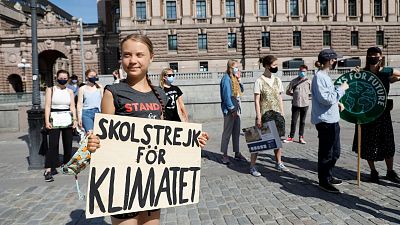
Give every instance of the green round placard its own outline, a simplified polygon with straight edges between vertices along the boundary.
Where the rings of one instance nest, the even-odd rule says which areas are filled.
[[[357,72],[353,71],[344,74],[337,79],[334,83],[336,85],[340,85],[345,82],[347,82],[349,86],[344,96],[339,101],[344,105],[345,109],[340,114],[342,119],[351,123],[359,124],[363,124],[371,122],[378,118],[385,110],[387,98],[387,94],[383,84],[376,75],[368,71],[363,71]]]

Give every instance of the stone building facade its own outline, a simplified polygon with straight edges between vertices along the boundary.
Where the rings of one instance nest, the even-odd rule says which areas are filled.
[[[56,6],[47,1],[42,0],[38,0],[38,19],[37,24],[39,64],[39,73],[41,77],[41,88],[53,85],[55,72],[59,69],[64,69],[79,76],[82,81],[82,73],[80,43],[80,31],[78,20]],[[0,93],[32,92],[32,60],[30,8],[29,1],[0,1]],[[102,45],[102,36],[97,25],[91,26],[84,24],[83,32],[84,40],[84,60],[86,68],[100,69]]]
[[[259,69],[258,60],[260,56],[272,54],[278,57],[281,62],[301,57],[307,65],[312,66],[319,51],[324,48],[332,48],[346,57],[360,57],[363,65],[365,58],[366,48],[373,46],[378,46],[382,48],[385,54],[389,53],[388,62],[390,66],[400,66],[400,25],[400,5],[399,0],[132,0],[98,0],[99,21],[113,41],[104,38],[110,54],[105,60],[111,65],[118,65],[118,56],[119,52],[116,33],[120,39],[131,33],[142,33],[149,36],[155,46],[155,58],[150,69],[152,73],[158,73],[164,67],[172,67],[180,72],[221,71],[225,69],[226,59],[233,58],[240,59],[244,70],[250,70]]]

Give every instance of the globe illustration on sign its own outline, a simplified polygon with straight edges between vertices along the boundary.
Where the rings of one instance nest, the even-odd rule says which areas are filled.
[[[351,83],[348,90],[341,100],[341,101],[346,107],[346,109],[354,114],[363,114],[373,109],[376,103],[377,96],[374,87],[369,83],[363,81],[359,81]]]

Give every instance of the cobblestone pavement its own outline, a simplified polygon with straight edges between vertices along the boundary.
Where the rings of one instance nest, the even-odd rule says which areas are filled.
[[[283,161],[291,171],[287,173],[278,172],[274,168],[273,152],[261,153],[258,160],[258,167],[263,176],[256,178],[248,174],[248,163],[233,160],[229,167],[220,163],[219,145],[222,128],[222,120],[203,122],[204,129],[210,133],[211,139],[202,154],[202,162],[200,204],[164,209],[161,215],[162,225],[204,225],[213,224],[217,225],[276,224],[284,225],[295,224],[400,224],[400,186],[384,179],[386,173],[384,161],[376,164],[382,178],[381,185],[362,182],[360,188],[356,184],[356,154],[351,151],[354,125],[341,122],[342,152],[335,171],[337,177],[344,180],[344,184],[338,187],[345,193],[338,195],[326,193],[317,187],[317,141],[315,128],[307,123],[305,137],[308,144],[290,143],[284,144]],[[0,224],[53,224],[111,224],[109,217],[86,220],[84,213],[84,201],[78,200],[73,177],[64,175],[56,175],[53,183],[45,183],[41,171],[37,170],[27,171],[27,162],[28,150],[26,142],[27,137],[26,133],[18,133],[6,134],[2,133],[0,139]],[[400,136],[400,115],[394,117],[395,138]],[[79,177],[82,189],[86,192],[87,170]],[[369,172],[366,162],[362,160],[362,180],[366,180]],[[249,159],[249,154],[243,138],[241,138],[241,151]],[[395,158],[395,169],[400,172],[400,159],[398,152]],[[242,127],[252,126],[253,119],[243,119]],[[398,140],[396,150],[400,149]]]

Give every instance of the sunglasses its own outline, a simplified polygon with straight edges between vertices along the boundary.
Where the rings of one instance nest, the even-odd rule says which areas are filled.
[[[176,75],[174,74],[167,74],[168,77],[174,77]]]

